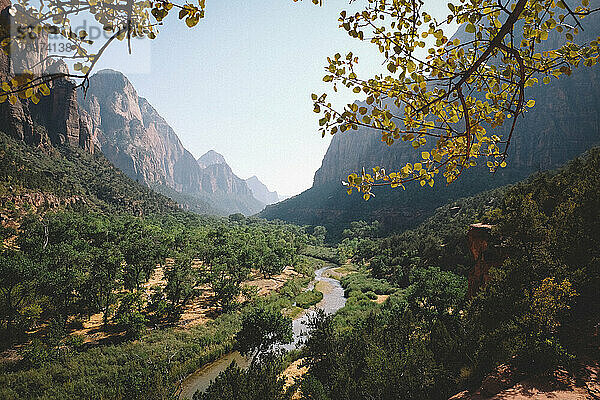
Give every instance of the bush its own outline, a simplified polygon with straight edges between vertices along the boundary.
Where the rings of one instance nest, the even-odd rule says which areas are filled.
[[[369,292],[365,293],[366,297],[367,297],[372,300],[376,300],[378,297],[378,295],[372,291],[367,291]]]
[[[129,338],[139,338],[146,329],[146,325],[148,322],[147,316],[138,310],[141,309],[142,301],[141,296],[139,292],[132,292],[134,293],[129,293],[124,296],[118,309],[116,315],[116,321],[119,326],[126,331]]]
[[[341,281],[342,287],[344,288],[346,297],[351,297],[351,293],[354,291],[359,291],[364,293],[371,292],[375,294],[388,295],[394,293],[397,289],[385,280],[372,278],[365,273],[356,273],[345,276]]]
[[[296,296],[295,299],[296,306],[306,309],[319,303],[323,298],[323,293],[315,289],[303,292]]]

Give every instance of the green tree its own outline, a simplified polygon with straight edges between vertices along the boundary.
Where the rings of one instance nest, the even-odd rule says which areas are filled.
[[[223,228],[211,229],[204,238],[202,245],[196,249],[198,256],[203,262],[203,271],[206,275],[209,284],[214,293],[214,299],[221,308],[225,310],[231,309],[237,304],[237,300],[242,292],[242,284],[249,275],[253,260],[252,255],[247,250],[247,238],[234,229],[228,231]]]
[[[324,244],[327,232],[326,228],[323,226],[315,226],[313,230],[312,236],[314,237],[314,244],[317,245],[322,245]]]
[[[90,225],[94,221],[74,213],[65,213],[49,214],[41,221],[35,218],[25,220],[21,227],[22,232],[18,239],[19,246],[29,258],[36,261],[36,267],[42,271],[38,281],[39,287],[39,294],[46,296],[50,299],[47,311],[51,318],[56,318],[64,328],[70,316],[87,314],[89,310],[88,304],[85,300],[87,295],[84,290],[88,281],[90,264],[90,252],[91,248],[89,238],[85,237],[85,233],[90,231]]]
[[[359,12],[342,12],[339,19],[340,26],[353,38],[370,41],[381,53],[386,70],[371,77],[360,77],[355,67],[359,59],[352,53],[330,56],[323,81],[332,83],[334,90],[342,86],[366,96],[366,104],[351,103],[339,110],[327,100],[327,94],[313,94],[314,111],[322,115],[319,121],[322,134],[343,132],[361,127],[380,133],[382,142],[389,146],[396,141],[410,142],[419,155],[417,162],[397,166],[390,172],[380,168],[349,174],[346,184],[350,193],[356,188],[368,201],[374,186],[387,185],[401,187],[410,182],[433,186],[436,179],[451,183],[466,169],[479,164],[487,165],[491,171],[506,165],[507,152],[518,120],[536,101],[527,96],[528,88],[539,83],[546,84],[564,75],[570,75],[576,67],[597,65],[600,55],[599,42],[595,36],[588,40],[576,40],[587,21],[585,17],[600,10],[584,0],[569,4],[563,1],[545,0],[515,0],[504,3],[491,0],[456,1],[448,3],[448,15],[438,20],[425,10],[425,2],[421,0],[364,0]],[[510,125],[509,134],[500,138],[492,129],[506,123]],[[460,34],[453,38],[449,36],[458,23]]]
[[[290,266],[293,265],[296,259],[296,250],[291,242],[283,238],[282,232],[274,232],[272,233],[266,234],[266,244],[257,250],[262,253],[262,257],[260,267],[261,272],[267,276],[275,275],[282,272],[286,266]]]
[[[22,253],[18,251],[10,249],[5,249],[0,252],[0,317],[4,324],[9,335],[12,334],[13,325],[23,317],[23,309],[36,293],[36,285],[40,270]]]
[[[142,219],[128,219],[122,228],[120,246],[125,261],[124,278],[126,288],[131,289],[139,290],[139,285],[143,280],[147,281],[158,264],[164,263],[165,254],[165,250],[161,242],[162,237],[158,228],[146,223]]]
[[[239,268],[234,264],[224,263],[213,263],[208,272],[208,278],[209,284],[214,293],[214,298],[217,304],[224,310],[230,310],[236,306],[238,297],[242,294],[242,283],[247,279],[249,272],[247,269]]]
[[[291,342],[293,335],[291,318],[283,316],[279,310],[261,304],[243,315],[242,322],[242,327],[236,336],[237,346],[241,354],[260,359],[266,353],[272,351],[276,345],[287,344]]]
[[[127,336],[134,339],[140,337],[146,328],[146,325],[148,321],[147,317],[140,311],[142,309],[144,302],[140,292],[130,292],[124,294],[121,298],[116,312],[115,319],[118,325],[125,329]]]
[[[201,291],[198,286],[202,281],[202,277],[200,273],[200,269],[192,267],[192,257],[186,254],[178,254],[175,258],[173,265],[166,267],[165,273],[165,277],[167,281],[164,291],[168,306],[167,317],[170,319],[179,318],[188,302],[199,295]]]
[[[344,230],[342,234],[344,238],[360,238],[364,239],[377,237],[380,229],[380,225],[379,221],[374,221],[370,224],[366,222],[361,220],[362,221],[355,221],[351,222],[350,228]]]
[[[103,314],[103,324],[107,325],[109,317],[110,307],[115,304],[117,296],[116,291],[121,285],[122,262],[123,258],[117,246],[111,242],[107,242],[102,247],[92,249],[90,277],[90,292],[93,293],[98,308]]]

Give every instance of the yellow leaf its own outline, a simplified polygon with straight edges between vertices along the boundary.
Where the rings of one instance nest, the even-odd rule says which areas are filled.
[[[198,23],[199,19],[197,16],[192,16],[194,17],[190,17],[186,18],[186,25],[191,28],[192,27],[193,27]]]
[[[535,100],[532,99],[527,102],[527,106],[530,108],[534,107],[535,103]]]
[[[50,93],[50,91],[47,85],[45,83],[40,85],[40,92],[45,96],[49,95]]]
[[[426,160],[430,158],[430,153],[425,151],[426,152],[422,152],[422,158]]]

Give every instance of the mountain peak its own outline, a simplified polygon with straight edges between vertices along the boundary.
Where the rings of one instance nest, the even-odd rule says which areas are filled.
[[[263,184],[255,175],[245,180],[246,183],[252,192],[254,197],[260,201],[268,205],[271,204],[276,203],[280,200],[277,192],[269,190],[265,184]]]
[[[215,164],[227,164],[223,155],[213,150],[210,150],[200,157],[197,160],[200,165],[205,168],[206,167]]]
[[[127,85],[132,87],[131,83],[127,77],[122,73],[118,71],[110,69],[102,69],[90,77],[91,82],[95,81],[97,85],[104,85],[109,82],[116,87],[122,87]]]
[[[114,74],[122,76],[125,76],[122,72],[107,68],[95,72],[97,73],[95,74]]]

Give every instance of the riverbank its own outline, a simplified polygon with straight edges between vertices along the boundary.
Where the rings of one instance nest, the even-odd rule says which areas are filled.
[[[345,305],[346,301],[343,288],[338,280],[327,277],[326,272],[336,267],[332,266],[327,266],[315,271],[315,277],[308,287],[308,291],[314,288],[323,288],[323,299],[318,303],[294,319],[292,323],[293,337],[292,342],[281,347],[288,351],[296,349],[300,347],[307,330],[307,324],[310,318],[319,308],[329,314],[334,313]],[[191,399],[194,393],[198,390],[206,390],[212,381],[217,377],[220,372],[224,371],[231,362],[235,361],[244,368],[248,365],[248,361],[242,357],[239,353],[235,352],[226,355],[208,365],[204,366],[183,380],[181,386],[180,399]]]

